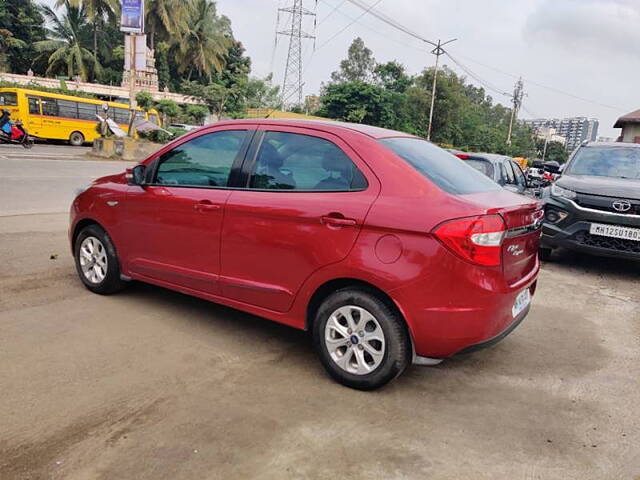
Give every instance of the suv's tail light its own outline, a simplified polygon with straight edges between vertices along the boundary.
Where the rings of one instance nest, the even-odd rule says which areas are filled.
[[[475,264],[485,266],[500,266],[502,256],[501,249],[502,243],[506,233],[506,226],[502,217],[498,215],[484,215],[464,218],[448,221],[435,228],[433,234],[448,248],[463,259]]]

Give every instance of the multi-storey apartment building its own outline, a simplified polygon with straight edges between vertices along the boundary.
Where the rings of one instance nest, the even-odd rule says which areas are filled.
[[[574,117],[562,119],[542,119],[522,120],[523,123],[529,126],[536,132],[544,128],[553,128],[557,134],[566,139],[565,147],[567,151],[571,151],[581,144],[584,140],[595,141],[597,137],[599,122],[597,119],[584,117]]]

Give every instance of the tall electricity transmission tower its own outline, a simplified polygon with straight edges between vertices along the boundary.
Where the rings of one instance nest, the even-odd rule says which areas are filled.
[[[275,35],[281,35],[290,37],[286,64],[281,95],[283,107],[289,105],[302,105],[303,101],[303,62],[302,39],[315,39],[315,36],[303,31],[302,25],[304,16],[313,16],[315,25],[315,13],[312,11],[303,7],[303,0],[293,0],[293,4],[288,7],[278,9],[278,13],[282,12],[291,14],[291,23],[286,30],[277,31]]]
[[[513,106],[511,116],[506,144],[509,146],[511,145],[511,140],[514,120],[518,120],[517,119],[518,112],[522,104],[523,99],[524,95],[524,87],[523,83],[522,78],[520,78],[516,83],[513,94],[512,99]]]

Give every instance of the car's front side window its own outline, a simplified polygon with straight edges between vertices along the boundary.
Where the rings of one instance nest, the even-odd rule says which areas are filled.
[[[300,134],[270,131],[266,133],[256,157],[250,182],[251,189],[314,191],[344,191],[363,190],[367,185],[365,177],[347,155],[335,144],[322,138]]]
[[[242,150],[248,135],[248,130],[227,130],[202,135],[180,145],[162,155],[159,161],[153,184],[166,185],[200,187],[227,187],[233,163]]]

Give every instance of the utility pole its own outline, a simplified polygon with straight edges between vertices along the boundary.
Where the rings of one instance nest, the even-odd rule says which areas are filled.
[[[436,47],[430,52],[435,55],[436,55],[436,59],[434,73],[434,77],[432,85],[431,106],[430,104],[429,121],[427,135],[427,140],[431,141],[432,125],[435,102],[435,98],[437,78],[439,63],[439,57],[443,54],[447,52],[441,47],[456,40],[457,39],[452,39],[442,43],[438,40],[437,44],[432,44]]]
[[[508,135],[506,141],[507,146],[511,146],[511,142],[514,120],[517,120],[517,115],[523,100],[524,92],[522,77],[521,79],[520,77],[515,86],[514,91],[512,98],[513,105],[511,115],[509,126]]]
[[[315,37],[303,31],[302,26],[303,16],[310,16],[315,17],[315,13],[303,7],[303,0],[293,0],[293,4],[288,7],[278,9],[278,11],[291,14],[291,24],[287,30],[277,31],[276,35],[281,35],[290,37],[288,52],[283,83],[281,100],[283,107],[289,104],[302,105],[303,95],[303,84],[302,80],[303,68],[303,64],[302,39],[315,39]]]
[[[136,93],[136,81],[137,77],[136,66],[136,43],[137,35],[132,33],[127,35],[126,41],[129,41],[130,50],[129,81],[130,114],[128,136],[133,138],[135,131],[134,126],[137,108]]]

